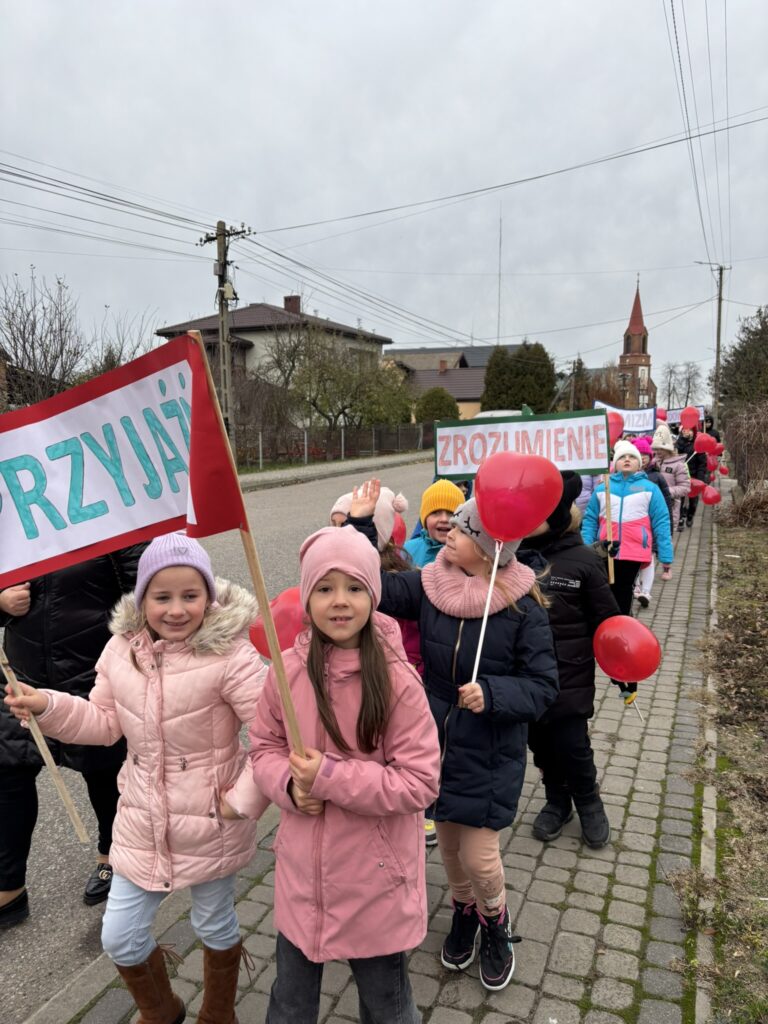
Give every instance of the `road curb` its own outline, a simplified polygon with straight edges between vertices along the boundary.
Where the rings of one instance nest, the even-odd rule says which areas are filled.
[[[260,490],[270,489],[315,481],[333,476],[356,476],[362,471],[374,470],[379,471],[404,465],[433,461],[435,453],[427,451],[398,456],[382,456],[378,458],[370,458],[329,462],[317,466],[313,471],[302,473],[296,467],[279,471],[280,477],[276,476],[260,478],[259,474],[240,477],[240,486],[243,493]]]

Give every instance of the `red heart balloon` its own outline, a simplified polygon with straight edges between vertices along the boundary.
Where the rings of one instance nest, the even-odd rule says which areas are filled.
[[[718,457],[712,454],[707,454],[707,467],[710,472],[714,471],[718,465]]]
[[[687,406],[680,412],[680,421],[683,427],[687,429],[693,429],[697,427],[699,420],[699,414],[697,409],[692,406]]]
[[[604,620],[596,630],[593,639],[593,648],[596,659],[601,669],[613,679],[623,682],[637,682],[648,678],[658,669],[661,659],[661,649],[657,639],[650,629],[638,620],[627,615],[617,615]]]
[[[538,455],[501,452],[491,456],[481,464],[476,475],[474,493],[480,518],[485,529],[493,538],[504,542],[524,537],[544,521],[556,507],[562,495],[563,482],[560,473],[552,462]]]
[[[718,468],[720,473],[725,476],[728,476],[730,471],[728,466],[726,465],[720,465]]]
[[[609,442],[612,449],[621,436],[624,430],[624,419],[618,412],[607,412],[608,426]]]
[[[694,442],[694,449],[696,452],[714,454],[717,445],[717,441],[712,435],[699,432],[696,436]]]
[[[724,453],[725,447],[724,443],[717,443],[713,454],[720,456]]]
[[[285,590],[269,603],[278,638],[280,649],[285,650],[292,647],[297,636],[307,625],[307,615],[301,604],[299,587],[293,587]],[[258,651],[267,659],[272,659],[261,614],[250,628],[250,639]]]
[[[697,478],[693,478],[690,482],[691,483],[689,494],[690,497],[696,497],[702,493],[706,486],[705,482]]]
[[[701,496],[702,502],[707,505],[713,505],[718,504],[722,500],[720,492],[711,486],[706,486]]]
[[[667,410],[661,407],[656,407],[656,419],[666,422],[667,420]]]

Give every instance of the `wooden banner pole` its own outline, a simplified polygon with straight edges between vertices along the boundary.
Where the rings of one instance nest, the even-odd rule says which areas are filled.
[[[63,779],[60,771],[53,758],[34,715],[30,714],[28,721],[29,730],[48,769],[64,806],[69,816],[79,840],[84,844],[90,844],[90,838]],[[4,650],[0,647],[0,668],[15,697],[23,697],[23,692]]]
[[[612,514],[611,505],[610,474],[606,473],[604,476],[605,498],[606,536],[609,544],[613,543]],[[614,558],[608,553],[608,572],[609,584],[614,584],[615,580],[614,563]]]
[[[265,631],[283,708],[288,736],[292,749],[301,756],[305,756],[305,748],[300,732],[294,705],[289,688],[262,570],[244,506],[243,509],[244,527],[239,531]],[[197,331],[189,331],[189,335],[196,341],[202,355],[210,396],[215,409],[222,439],[225,444],[234,478],[239,482],[236,464],[224,423],[201,333]]]

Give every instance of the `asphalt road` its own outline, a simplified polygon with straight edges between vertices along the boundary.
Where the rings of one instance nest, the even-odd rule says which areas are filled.
[[[82,903],[82,891],[95,861],[95,844],[89,849],[80,845],[45,769],[39,777],[39,816],[31,851],[27,877],[32,917],[22,925],[0,933],[0,952],[3,968],[3,986],[0,1001],[1,1024],[22,1024],[31,1013],[50,998],[80,970],[101,953],[100,930],[103,906],[89,908]],[[359,482],[354,475],[342,474],[314,482],[251,492],[244,496],[269,595],[273,597],[286,588],[298,584],[298,549],[308,533],[328,523],[328,513],[336,498]],[[228,533],[204,540],[216,573],[250,588],[250,580],[238,533]],[[405,517],[409,533],[417,518],[421,492],[431,482],[433,470],[431,462],[389,468],[381,482],[404,493],[412,505]],[[80,774],[65,770],[64,777],[89,832],[96,835],[96,824]]]

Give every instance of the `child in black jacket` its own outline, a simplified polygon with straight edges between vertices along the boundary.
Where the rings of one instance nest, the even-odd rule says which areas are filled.
[[[533,823],[533,836],[543,841],[550,841],[560,835],[564,824],[572,818],[574,803],[580,819],[583,841],[592,848],[603,847],[610,839],[610,827],[599,792],[593,754],[588,733],[588,721],[594,713],[595,665],[592,643],[594,632],[603,620],[621,613],[609,585],[604,560],[593,548],[584,544],[579,530],[580,513],[573,504],[581,491],[581,477],[574,472],[563,472],[563,495],[559,504],[546,521],[520,545],[519,560],[532,565],[540,554],[549,564],[549,576],[542,581],[550,603],[549,616],[554,641],[560,684],[560,695],[538,721],[529,723],[527,742],[542,773],[547,801]]]

